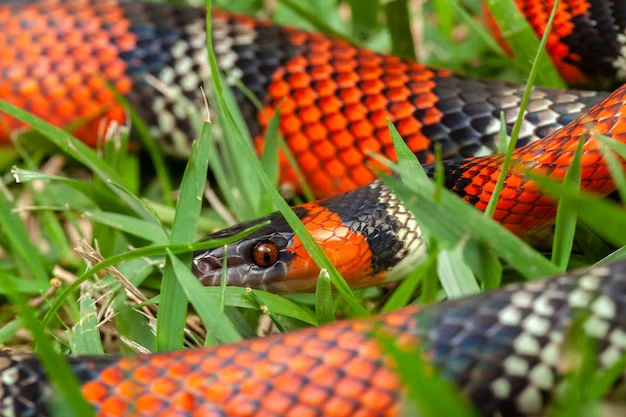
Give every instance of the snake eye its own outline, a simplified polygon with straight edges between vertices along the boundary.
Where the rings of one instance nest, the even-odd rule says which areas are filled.
[[[264,241],[257,244],[254,248],[252,254],[253,259],[255,264],[260,267],[267,268],[275,264],[278,260],[279,250],[276,244],[272,242],[268,241]]]

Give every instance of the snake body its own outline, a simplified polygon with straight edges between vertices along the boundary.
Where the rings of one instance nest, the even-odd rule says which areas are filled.
[[[407,268],[415,265],[425,254],[424,239],[417,220],[382,181],[378,180],[360,188],[318,201],[296,206],[294,210],[350,285],[357,288],[376,285],[406,276]],[[516,234],[523,235],[550,225],[556,214],[556,200],[541,191],[524,170],[531,170],[559,180],[565,176],[580,140],[584,138],[581,183],[581,188],[604,196],[616,189],[601,152],[600,144],[590,132],[607,136],[622,143],[626,142],[626,84],[582,116],[563,128],[541,139],[516,149],[511,163],[518,168],[509,171],[494,213],[494,219]],[[231,236],[261,221],[271,221],[268,225],[228,247],[226,260],[223,248],[197,252],[194,258],[194,271],[205,285],[219,285],[226,264],[228,285],[248,286],[278,292],[313,291],[320,271],[282,215],[277,212],[260,219],[243,223],[210,235],[207,239]],[[487,206],[501,171],[503,153],[459,160],[443,161],[445,186],[477,208],[484,210]],[[260,252],[272,250],[276,255],[266,260],[260,258]],[[435,168],[428,167],[428,174],[432,177]]]
[[[626,261],[544,280],[509,286],[500,290],[422,308],[411,307],[369,320],[348,321],[229,345],[125,358],[111,356],[70,358],[71,365],[81,381],[83,394],[95,407],[98,416],[286,416],[290,417],[311,416],[400,416],[402,410],[401,385],[389,362],[382,353],[372,331],[375,327],[405,346],[419,346],[425,356],[442,374],[455,382],[465,396],[486,416],[542,416],[565,372],[572,371],[562,361],[566,334],[577,313],[588,312],[582,327],[596,344],[596,359],[600,370],[610,366],[626,352]],[[50,390],[36,358],[29,355],[0,356],[0,416],[46,416],[44,401],[49,398]],[[617,398],[626,394],[624,374],[611,391]]]
[[[402,385],[371,333],[375,328],[410,346],[418,344],[431,363],[458,386],[483,415],[542,415],[567,369],[560,360],[566,331],[579,311],[589,311],[583,329],[597,344],[596,360],[605,369],[626,352],[626,263],[621,262],[423,308],[412,307],[368,320],[350,321],[237,344],[136,357],[77,357],[68,359],[82,386],[83,394],[101,416],[397,416],[402,412]],[[480,209],[484,209],[499,175],[502,155],[490,155],[496,147],[501,111],[509,127],[516,116],[524,87],[466,77],[363,49],[337,39],[221,11],[213,11],[214,44],[221,70],[231,87],[241,82],[262,105],[260,111],[239,88],[233,91],[259,150],[271,115],[281,105],[281,132],[317,196],[330,198],[294,208],[352,286],[370,286],[393,279],[398,270],[410,265],[426,250],[416,219],[366,166],[371,151],[395,158],[385,119],[389,118],[423,163],[432,163],[434,143],[442,145],[446,186]],[[199,88],[210,76],[205,54],[204,19],[202,10],[121,0],[0,0],[0,97],[60,126],[84,118],[74,134],[92,145],[114,125],[128,123],[127,116],[104,81],[112,83],[136,107],[164,146],[174,150],[193,133],[193,120],[180,97],[201,109]],[[591,130],[626,142],[626,86],[611,93],[534,89],[513,162],[558,179],[563,178],[580,138]],[[555,63],[572,83],[625,77],[626,8],[622,2],[606,0],[564,0],[548,48]],[[311,289],[318,271],[282,217],[273,214],[269,225],[229,248],[228,262],[219,249],[195,255],[194,271],[205,284],[216,285],[223,265],[228,265],[229,283],[285,292]],[[0,416],[45,416],[51,390],[35,356],[0,353]],[[521,172],[511,170],[494,218],[520,235],[551,223],[555,205]],[[615,189],[595,138],[585,138],[581,185],[602,195]],[[515,0],[534,28],[541,34],[552,2]],[[5,115],[0,115],[0,142],[22,125]],[[293,174],[283,161],[280,181],[296,185]],[[211,236],[229,236],[246,223]],[[625,389],[622,378],[613,388],[618,396]]]
[[[280,26],[239,15],[218,11],[213,13],[213,38],[219,65],[231,87],[240,80],[264,107],[260,112],[238,87],[233,91],[257,146],[261,149],[264,130],[281,102],[281,132],[316,197],[325,197],[370,183],[376,177],[367,165],[370,151],[396,157],[385,120],[389,118],[423,164],[433,162],[434,143],[441,143],[444,159],[471,157],[491,153],[497,148],[501,111],[510,128],[516,117],[524,87],[461,76],[372,51],[324,35]],[[111,124],[126,123],[125,113],[104,81],[113,84],[139,111],[163,146],[173,149],[193,136],[192,108],[203,109],[200,87],[210,78],[205,49],[204,11],[187,7],[122,0],[58,0],[25,1],[0,0],[0,51],[0,97],[62,127],[82,117],[85,121],[74,133],[93,145]],[[588,57],[584,51],[611,48],[593,59],[585,73],[586,78],[616,77],[622,73],[623,13],[621,2],[571,0],[562,2],[564,24],[558,23],[558,51],[569,50],[565,62]],[[555,90],[535,88],[518,142],[521,146],[562,127],[605,97],[605,93]],[[520,6],[540,28],[543,6],[531,7],[542,2],[521,1]],[[614,31],[578,39],[580,33],[593,33],[594,27],[610,20],[616,22]],[[2,114],[0,141],[21,125]],[[298,184],[284,157],[281,163],[281,183]],[[183,96],[192,105],[185,107]]]

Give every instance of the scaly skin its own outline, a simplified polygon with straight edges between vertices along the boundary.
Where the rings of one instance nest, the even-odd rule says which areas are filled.
[[[590,310],[583,329],[598,342],[597,361],[602,368],[612,365],[626,351],[626,264],[621,263],[426,308],[409,308],[368,321],[352,321],[238,344],[131,358],[103,357],[70,359],[86,397],[101,416],[400,416],[402,386],[371,334],[374,328],[394,335],[402,344],[419,346],[427,357],[485,415],[542,415],[566,369],[561,361],[564,333],[580,308]],[[259,115],[239,91],[235,93],[259,146],[269,117],[283,99],[281,130],[318,197],[351,190],[374,179],[365,164],[369,150],[394,156],[384,121],[388,116],[423,163],[432,161],[433,142],[441,142],[445,157],[458,159],[446,164],[446,186],[479,208],[484,208],[499,172],[502,156],[480,156],[493,150],[502,110],[508,123],[514,120],[523,88],[472,79],[368,51],[328,37],[215,11],[215,47],[229,83],[240,79],[266,107]],[[126,115],[103,83],[109,80],[138,107],[164,145],[186,140],[192,129],[186,110],[177,106],[176,94],[197,101],[199,85],[209,77],[204,54],[203,17],[197,10],[127,1],[63,0],[20,1],[0,0],[0,96],[60,126],[82,117],[89,119],[76,133],[91,144],[114,123],[126,123]],[[383,283],[399,265],[424,251],[419,226],[393,195],[376,182],[347,194],[296,209],[355,287]],[[603,93],[535,90],[514,160],[522,166],[562,179],[580,137],[593,121],[594,130],[623,142],[625,86],[580,119],[555,134],[549,134],[606,97]],[[623,75],[623,7],[604,1],[565,0],[549,48],[556,63],[574,81]],[[45,416],[49,387],[34,356],[1,354],[0,359],[0,416]],[[520,171],[511,171],[495,218],[520,235],[552,221],[555,206]],[[280,240],[291,258],[279,258],[289,276],[258,272],[250,283],[229,272],[234,284],[256,285],[280,291],[309,289],[314,268],[294,235],[274,216],[266,237]],[[594,140],[586,140],[583,162],[583,187],[605,194],[614,188]],[[536,29],[541,32],[547,9],[535,1],[517,1]],[[0,141],[22,126],[2,114],[0,121]],[[259,236],[235,246],[244,259]],[[215,271],[201,271],[204,254],[195,258],[198,271],[209,284]],[[592,36],[606,21],[611,19],[604,37]],[[292,174],[283,164],[282,182],[293,182]],[[607,56],[587,58],[587,52],[603,50]],[[602,46],[598,49],[576,43],[583,41]]]
[[[265,107],[260,113],[237,87],[234,93],[259,149],[269,118],[282,101],[280,129],[317,198],[356,188],[375,180],[368,152],[378,152],[394,159],[395,155],[386,124],[388,117],[423,163],[433,162],[433,143],[441,143],[444,158],[463,158],[491,153],[496,147],[502,110],[509,128],[516,117],[524,86],[474,79],[432,69],[410,61],[376,53],[320,34],[284,27],[238,15],[215,11],[213,17],[215,50],[229,85],[241,81]],[[189,109],[179,99],[183,96],[199,109],[203,108],[200,87],[208,82],[209,73],[204,43],[204,18],[202,10],[159,4],[145,4],[132,0],[0,0],[0,97],[62,127],[81,118],[87,119],[75,134],[93,145],[114,124],[126,123],[126,116],[103,81],[110,81],[138,109],[163,146],[172,149],[194,137]],[[544,136],[565,125],[605,97],[605,93],[536,89],[522,128],[520,146]],[[621,6],[591,7],[568,23],[559,18],[557,26],[587,33],[593,25],[587,20],[602,22],[611,17],[621,22]],[[605,31],[601,40],[589,35],[582,44],[586,51],[607,50],[605,55],[583,62],[618,62],[622,42],[616,33]],[[0,115],[0,142],[22,125],[4,115]],[[281,180],[284,185],[297,183],[292,171],[281,157]],[[601,72],[590,66],[590,76],[616,77],[619,65],[610,74],[608,63]],[[562,37],[561,43],[577,51],[582,42],[573,35]],[[578,10],[580,0],[562,1],[565,19],[570,8]],[[603,5],[606,0],[595,0],[589,3]],[[524,8],[530,17],[538,12]]]
[[[562,361],[564,339],[573,319],[587,312],[583,328],[596,345],[596,358],[600,370],[609,367],[626,353],[626,261],[544,280],[518,285],[464,299],[422,308],[412,307],[368,320],[348,321],[240,343],[131,358],[105,357],[74,357],[71,363],[82,384],[82,392],[101,417],[126,416],[165,417],[177,416],[306,417],[311,416],[346,417],[388,417],[401,415],[402,385],[373,336],[374,329],[392,336],[402,346],[420,349],[441,374],[456,383],[464,396],[485,416],[540,416],[554,397],[555,388],[568,369],[568,361]],[[43,403],[49,397],[49,388],[36,359],[28,355],[0,356],[0,416],[47,416]],[[623,399],[626,387],[623,374],[613,389],[613,395]]]
[[[626,39],[622,38],[626,30],[626,22],[623,18],[626,14],[626,3],[619,1],[595,0],[566,0],[559,3],[557,15],[547,42],[546,49],[563,78],[569,83],[574,85],[607,84],[614,83],[616,79],[624,80],[626,76],[626,58],[622,49]],[[539,36],[543,36],[554,5],[554,0],[537,1],[533,0],[514,0],[519,9]],[[496,35],[499,31],[494,20],[490,20],[490,25]],[[501,38],[500,43],[511,53],[508,47]]]
[[[375,181],[367,186],[323,200],[294,207],[295,212],[325,251],[349,284],[356,288],[377,285],[407,276],[407,267],[416,265],[426,252],[419,223],[381,181]],[[616,189],[599,147],[600,143],[591,133],[604,135],[622,143],[626,143],[626,83],[583,116],[550,135],[516,150],[499,199],[493,217],[508,229],[521,236],[544,228],[553,222],[556,214],[556,202],[527,177],[525,169],[560,181],[564,177],[581,138],[585,137],[581,162],[581,188],[604,196]],[[276,292],[314,291],[319,269],[279,212],[263,218],[217,232],[206,239],[231,236],[260,221],[270,220],[270,224],[228,247],[228,285],[250,286]],[[500,174],[504,154],[500,154],[455,161],[444,161],[445,186],[482,211],[486,208]],[[194,271],[205,285],[220,285],[224,259],[223,247],[196,253],[194,257]],[[270,241],[280,251],[276,262],[269,265],[259,265],[253,258],[257,244]],[[427,166],[427,171],[432,177],[434,169]],[[626,169],[626,161],[620,158],[621,165]]]

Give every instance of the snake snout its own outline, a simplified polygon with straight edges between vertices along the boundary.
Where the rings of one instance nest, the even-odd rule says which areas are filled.
[[[210,273],[219,270],[221,271],[223,264],[222,260],[210,255],[205,256],[196,259],[196,266],[200,272],[205,273]],[[234,267],[243,265],[247,262],[241,257],[237,256],[233,256],[226,259],[226,267]]]
[[[222,263],[215,257],[208,255],[204,257],[197,260],[196,265],[199,270],[200,271],[206,274],[210,273],[216,270],[220,270],[222,267]]]
[[[277,260],[272,266],[264,267],[255,264],[254,259],[248,252],[255,253],[247,248],[252,242],[246,242],[236,249],[229,246],[228,250],[237,253],[224,257],[223,248],[218,248],[202,253],[197,254],[193,260],[192,270],[202,284],[206,286],[220,286],[223,275],[225,274],[227,280],[226,284],[232,286],[242,286],[263,289],[267,288],[267,285],[276,281],[281,281],[285,278],[287,265],[284,261]],[[258,243],[252,247],[258,246]]]
[[[240,256],[228,256],[224,261],[223,257],[214,256],[210,251],[194,258],[192,268],[194,273],[203,285],[210,286],[220,285],[221,281],[223,266],[227,268],[228,285],[243,285],[243,276],[238,269],[246,266],[247,262]]]
[[[202,284],[208,286],[219,285],[219,281],[221,274],[222,264],[218,258],[210,255],[205,255],[205,256],[194,258],[192,266],[193,273],[197,276]]]

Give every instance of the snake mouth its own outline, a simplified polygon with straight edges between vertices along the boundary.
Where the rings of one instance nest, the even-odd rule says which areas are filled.
[[[196,258],[196,265],[201,272],[208,274],[222,269],[223,265],[223,261],[220,259],[209,254],[205,255],[207,256]],[[226,267],[235,267],[244,265],[247,263],[242,257],[236,256],[226,258]]]
[[[226,268],[227,285],[243,286],[246,285],[246,275],[251,266],[247,264],[246,260],[239,256],[231,256],[227,257],[225,262],[222,258],[215,257],[209,252],[194,258],[192,268],[194,273],[202,284],[206,286],[215,286],[220,285],[225,264]]]
[[[193,258],[192,270],[202,284],[206,286],[217,286],[221,285],[224,274],[226,278],[226,285],[231,286],[247,287],[271,291],[280,291],[288,275],[288,262],[282,260],[267,268],[263,268],[256,265],[244,257],[237,255],[229,256],[225,259],[219,255],[223,253],[223,248],[219,248],[202,254]]]

